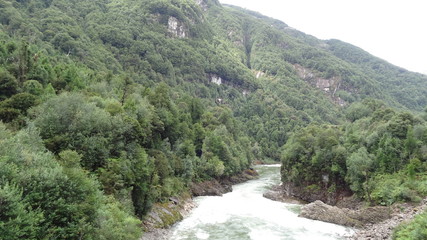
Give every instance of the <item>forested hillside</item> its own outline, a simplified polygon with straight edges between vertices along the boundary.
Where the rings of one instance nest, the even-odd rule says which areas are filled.
[[[391,65],[355,47],[335,40],[321,41],[291,28],[284,23],[243,9],[221,5],[215,0],[19,0],[0,0],[0,202],[0,234],[8,239],[137,239],[141,236],[140,222],[155,202],[165,201],[186,191],[190,183],[231,176],[249,167],[254,160],[284,161],[284,180],[317,184],[318,176],[304,170],[320,171],[333,177],[328,187],[347,188],[380,203],[417,198],[426,192],[414,186],[408,196],[387,196],[370,186],[374,180],[397,175],[402,178],[418,178],[427,159],[425,121],[417,115],[427,105],[427,77]],[[306,146],[301,141],[309,133],[316,139],[319,133],[332,140]],[[368,170],[352,169],[350,161],[369,155]],[[384,103],[372,100],[361,101],[367,98],[381,99]]]
[[[282,158],[283,163],[282,172],[284,182],[290,183],[294,187],[304,186],[305,195],[325,192],[329,194],[324,200],[334,203],[339,199],[338,195],[349,190],[367,201],[382,205],[388,205],[400,201],[420,201],[427,193],[427,179],[425,173],[427,169],[427,126],[426,122],[427,114],[416,116],[407,112],[398,112],[388,107],[376,100],[365,100],[359,103],[355,103],[346,109],[346,115],[348,123],[341,125],[311,125],[295,133],[283,147]]]

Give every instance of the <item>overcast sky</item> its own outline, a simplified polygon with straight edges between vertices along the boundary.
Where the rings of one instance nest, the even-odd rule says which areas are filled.
[[[423,0],[218,0],[221,2],[246,8],[283,21],[291,27],[321,39],[338,39],[355,45],[395,65],[417,72],[427,73],[427,1]]]

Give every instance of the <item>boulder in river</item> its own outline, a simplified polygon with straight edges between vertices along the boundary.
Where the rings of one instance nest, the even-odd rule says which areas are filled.
[[[362,227],[368,224],[377,223],[389,219],[391,215],[391,211],[389,207],[385,207],[379,206],[375,207],[363,208],[358,210],[354,210],[346,208],[340,208],[333,206],[328,205],[319,200],[306,205],[301,208],[301,212],[299,216],[315,220],[318,220],[346,226],[355,227]]]

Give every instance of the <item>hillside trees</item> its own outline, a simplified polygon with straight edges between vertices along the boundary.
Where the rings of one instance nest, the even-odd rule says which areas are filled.
[[[81,165],[86,169],[99,174],[99,178],[106,192],[118,197],[129,191],[132,195],[133,205],[138,216],[144,216],[153,201],[159,201],[182,190],[178,183],[235,174],[249,166],[251,156],[244,147],[251,144],[241,139],[239,131],[229,109],[220,107],[212,112],[201,109],[196,100],[189,98],[177,101],[187,106],[190,111],[178,111],[175,101],[171,99],[169,87],[163,83],[152,90],[147,90],[147,97],[130,93],[126,98],[122,107],[118,100],[87,97],[78,93],[64,93],[47,101],[32,111],[35,126],[39,127],[46,147],[56,154],[66,150],[73,150],[81,154]],[[215,168],[216,165],[221,166],[227,171],[204,172],[206,167]],[[214,145],[210,146],[211,139],[216,139]],[[216,158],[212,167],[211,157]],[[144,148],[149,149],[148,156]],[[117,97],[122,98],[120,93]]]
[[[348,115],[353,122],[347,124],[345,128],[330,126],[310,126],[294,134],[284,146],[282,154],[282,160],[283,164],[282,177],[285,182],[292,182],[305,185],[315,184],[319,186],[323,186],[322,174],[338,174],[337,186],[344,188],[348,187],[362,198],[381,204],[390,204],[397,201],[411,200],[415,201],[427,193],[424,188],[425,182],[423,173],[426,167],[426,160],[424,151],[426,144],[425,134],[426,124],[423,120],[409,113],[392,111],[379,101],[366,100],[362,102],[365,113],[356,117],[353,109],[359,109],[363,106],[358,103],[348,108]],[[319,163],[328,163],[331,159],[332,163],[325,165],[330,167],[325,169],[319,168]],[[416,135],[413,129],[417,129]]]
[[[2,201],[8,204],[3,205],[1,230],[3,236],[7,236],[11,239],[19,239],[23,237],[31,239],[41,239],[47,237],[58,237],[64,239],[73,239],[81,237],[90,239],[96,237],[96,232],[101,230],[97,222],[100,216],[99,208],[108,202],[98,189],[97,182],[79,167],[79,156],[71,152],[60,154],[62,161],[57,161],[51,153],[46,151],[36,129],[32,127],[22,130],[14,136],[6,130],[3,124],[0,124],[2,135],[0,151],[2,179],[0,181],[2,192]],[[115,230],[121,232],[120,228],[125,222],[119,222],[123,220],[110,218],[118,228],[101,229],[114,235]],[[126,222],[135,234],[134,238],[140,235],[137,229],[138,222],[135,218],[132,223]],[[132,218],[129,213],[121,212],[128,218]]]
[[[347,167],[345,161],[347,152],[341,145],[342,143],[340,139],[342,134],[339,128],[333,127],[311,125],[299,131],[285,144],[282,154],[282,174],[284,182],[291,182],[297,185],[310,185],[314,184],[326,189],[331,188],[332,192],[346,187],[341,185],[343,184]]]
[[[362,197],[369,193],[373,201],[384,204],[403,199],[416,199],[423,191],[423,185],[412,184],[423,178],[426,158],[426,138],[424,121],[410,114],[402,113],[371,100],[350,106],[344,113],[328,94],[314,87],[313,79],[302,79],[296,68],[301,67],[319,77],[339,79],[342,85],[337,94],[347,102],[358,101],[368,96],[383,98],[388,104],[417,110],[424,104],[422,77],[404,73],[331,41],[325,42],[288,28],[285,24],[256,13],[220,6],[217,0],[204,1],[201,8],[192,0],[72,1],[18,1],[0,0],[0,117],[2,129],[0,163],[3,178],[0,187],[0,198],[6,199],[8,208],[1,217],[9,238],[39,238],[41,231],[67,239],[83,238],[92,239],[138,239],[137,218],[143,218],[154,202],[167,200],[183,193],[191,182],[231,176],[248,167],[253,159],[282,159],[288,173],[283,179],[335,191],[341,186],[357,186],[354,191]],[[169,22],[176,19],[187,36],[179,38],[169,27]],[[369,167],[361,168],[359,156],[369,156]],[[399,88],[403,80],[415,84],[417,88]],[[211,84],[212,78],[222,78],[222,85]],[[341,125],[348,119],[351,123],[336,127],[327,124]],[[385,84],[389,77],[393,88]],[[404,182],[408,176],[414,182]],[[382,189],[393,189],[390,194]],[[411,89],[418,94],[412,97]]]

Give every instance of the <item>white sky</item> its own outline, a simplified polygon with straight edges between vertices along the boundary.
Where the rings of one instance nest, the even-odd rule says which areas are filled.
[[[246,8],[283,21],[291,27],[321,39],[338,39],[355,45],[395,65],[417,72],[427,73],[427,0],[422,0],[218,0],[221,2]]]

